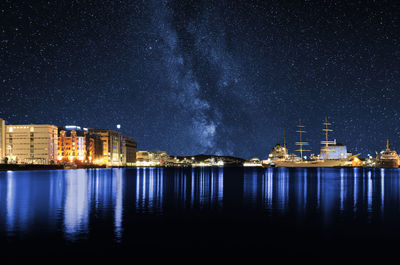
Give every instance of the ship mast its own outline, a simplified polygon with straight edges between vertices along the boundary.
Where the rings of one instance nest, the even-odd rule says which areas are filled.
[[[325,117],[325,122],[323,124],[325,127],[322,129],[325,133],[325,141],[321,141],[321,144],[324,145],[325,145],[324,151],[326,152],[326,159],[329,159],[329,152],[332,151],[329,147],[329,144],[333,144],[336,142],[332,141],[329,141],[328,136],[328,132],[330,132],[334,130],[327,128],[332,124],[328,122],[327,117]]]
[[[285,128],[283,128],[283,133],[284,143],[284,147],[286,150],[286,143],[285,132]]]
[[[386,141],[386,149],[389,150],[390,150],[390,143],[388,139]]]
[[[311,151],[312,150],[307,150],[303,149],[303,145],[308,145],[308,142],[304,142],[302,139],[302,134],[306,132],[302,129],[305,127],[301,124],[301,119],[299,119],[299,125],[297,127],[300,129],[298,130],[300,141],[295,144],[300,146],[299,150],[295,150],[300,152],[301,161],[303,161],[303,152],[307,151]]]

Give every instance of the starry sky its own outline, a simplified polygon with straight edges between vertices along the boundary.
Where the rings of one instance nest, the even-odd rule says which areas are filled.
[[[294,152],[297,139],[296,127],[300,117],[308,132],[304,136],[314,153],[319,153],[320,142],[323,138],[322,123],[326,116],[332,123],[331,138],[346,145],[350,151],[365,157],[383,149],[387,138],[391,139],[392,147],[400,152],[400,7],[398,1],[223,1],[172,1],[154,0],[132,1],[68,0],[58,1],[25,1],[5,0],[0,3],[1,18],[0,61],[0,116],[10,124],[42,123],[60,125],[71,124],[96,128],[115,128],[116,124],[121,124],[121,131],[137,140],[139,150],[165,150],[172,155],[217,154],[265,158],[274,145],[282,142],[284,127],[289,151]]]

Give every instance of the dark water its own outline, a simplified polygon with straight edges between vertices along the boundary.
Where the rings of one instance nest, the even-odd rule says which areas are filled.
[[[343,169],[229,168],[157,169],[104,169],[53,171],[0,172],[0,226],[1,254],[0,263],[24,263],[37,260],[43,263],[104,264],[128,263],[147,264],[158,264],[168,262],[183,264],[201,263],[210,264],[237,261],[244,264],[263,263],[284,263],[305,262],[319,264],[357,264],[389,262],[393,258],[397,259],[397,248],[400,244],[400,171],[396,169]]]

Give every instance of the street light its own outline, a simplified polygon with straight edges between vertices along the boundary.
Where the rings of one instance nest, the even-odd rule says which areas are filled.
[[[123,157],[122,150],[122,136],[120,132],[121,125],[119,124],[117,124],[116,127],[117,128],[119,141],[118,146],[118,163],[121,163],[122,166],[122,158],[123,160],[122,155]]]

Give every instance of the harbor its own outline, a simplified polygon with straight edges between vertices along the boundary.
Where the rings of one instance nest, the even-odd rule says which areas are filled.
[[[323,139],[319,141],[321,145],[317,154],[313,153],[307,138],[306,127],[299,118],[296,131],[298,139],[294,144],[298,148],[290,153],[286,141],[285,130],[283,130],[283,143],[278,143],[274,145],[271,151],[262,158],[254,157],[247,160],[237,156],[218,154],[171,155],[163,150],[137,150],[137,142],[128,136],[124,135],[120,132],[121,125],[117,124],[117,130],[108,129],[86,128],[81,126],[71,125],[60,126],[40,124],[30,124],[14,125],[6,124],[5,120],[0,119],[0,171],[15,170],[41,170],[64,169],[104,168],[159,167],[195,167],[297,167],[301,168],[312,167],[358,167],[399,168],[400,158],[396,151],[391,149],[390,141],[386,139],[386,148],[373,156],[362,157],[361,153],[354,154],[348,150],[347,146],[329,137],[333,133],[332,124],[326,116],[322,124]],[[267,146],[272,142],[267,139],[262,144]],[[26,148],[27,144],[31,148]]]
[[[162,0],[126,1],[22,1],[4,0],[1,6],[2,26],[0,84],[0,264],[132,264],[149,265],[159,264],[188,265],[236,264],[321,265],[391,264],[397,261],[400,232],[400,1],[296,1],[228,0],[208,1]]]
[[[360,158],[360,153],[354,155],[347,150],[346,146],[334,140],[333,141],[329,139],[329,133],[334,131],[330,127],[332,124],[325,118],[322,131],[324,132],[325,138],[321,142],[320,154],[307,156],[303,154],[312,151],[304,148],[310,144],[304,140],[305,127],[299,119],[298,129],[299,141],[295,143],[300,148],[295,152],[299,152],[299,156],[293,153],[289,153],[286,145],[285,134],[283,147],[279,144],[275,145],[271,152],[270,152],[267,160],[260,161],[261,166],[266,167],[366,167],[389,168],[398,168],[399,164],[400,158],[396,151],[391,150],[389,140],[386,141],[386,149],[376,154],[376,158],[369,157],[365,158]]]
[[[328,256],[339,263],[341,258],[333,255],[339,253],[354,253],[356,245],[361,248],[357,260],[368,249],[387,248],[396,244],[383,243],[386,235],[396,241],[399,235],[400,207],[398,201],[400,181],[399,169],[357,168],[308,168],[194,167],[154,168],[135,168],[89,169],[0,172],[0,233],[2,237],[2,250],[14,263],[25,264],[34,256],[46,249],[41,260],[49,264],[62,262],[75,263],[78,258],[101,264],[121,264],[128,259],[138,260],[142,265],[151,256],[151,261],[163,262],[166,258],[177,260],[187,253],[198,253],[204,263],[218,256],[222,261],[240,259],[247,260],[251,257],[261,258],[265,256],[265,244],[274,251],[269,256],[281,261],[285,251],[283,246],[296,245],[291,252],[297,259],[303,255],[324,258]],[[354,240],[361,234],[363,240]]]

